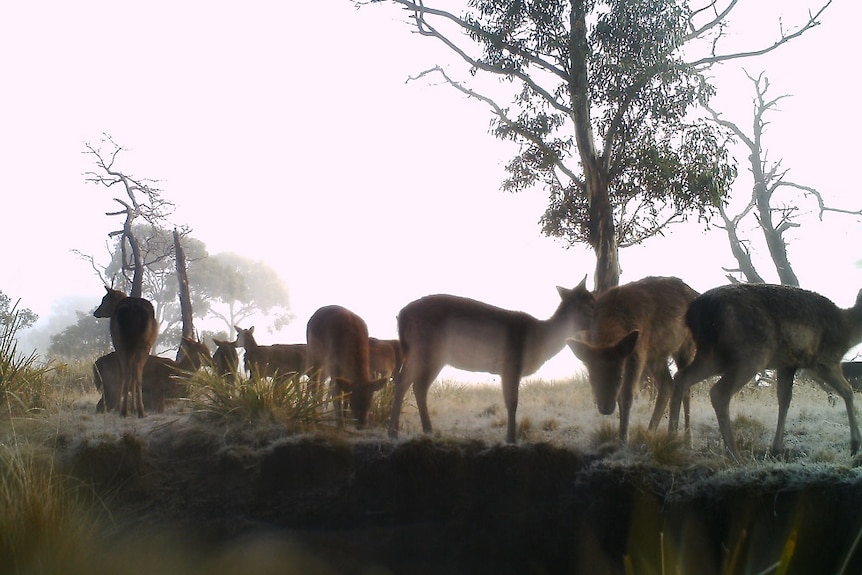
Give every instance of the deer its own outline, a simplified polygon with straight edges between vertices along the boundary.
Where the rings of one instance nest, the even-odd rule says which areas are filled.
[[[860,434],[853,407],[853,392],[842,371],[841,360],[850,349],[862,341],[862,289],[858,293],[854,307],[842,309],[820,294],[797,287],[765,284],[732,284],[714,288],[700,295],[691,303],[685,317],[697,349],[693,362],[679,371],[675,376],[668,430],[677,432],[679,401],[692,385],[713,376],[720,376],[710,389],[710,398],[727,453],[737,463],[740,459],[730,420],[730,400],[742,387],[764,369],[775,369],[777,374],[778,422],[772,448],[772,454],[782,455],[784,451],[784,430],[796,372],[801,369],[834,390],[845,402],[850,430],[850,448],[853,455],[860,447]]]
[[[238,366],[239,365],[238,354],[236,350],[237,345],[237,341],[230,341],[213,338],[216,349],[213,353],[212,358],[212,362],[216,373],[227,380],[236,382]]]
[[[370,370],[373,377],[382,377],[388,380],[394,377],[401,365],[401,352],[400,341],[391,339],[387,340],[381,340],[370,336],[369,341],[369,352]]]
[[[468,298],[445,294],[428,295],[406,305],[397,315],[398,334],[403,354],[402,367],[396,376],[393,403],[388,433],[391,438],[397,438],[402,404],[407,391],[412,385],[424,433],[432,433],[432,427],[427,404],[428,390],[444,366],[449,365],[462,370],[500,375],[507,416],[506,442],[516,443],[516,414],[521,377],[535,373],[548,360],[564,349],[566,340],[588,324],[596,298],[585,287],[586,278],[573,289],[557,287],[561,302],[549,319],[540,320],[522,311],[512,311]]]
[[[282,379],[292,374],[302,374],[306,372],[306,344],[288,344],[258,345],[254,337],[254,326],[244,329],[234,325],[237,332],[236,346],[245,348],[245,356],[244,361],[246,370],[251,374],[256,374],[262,377],[270,377]]]
[[[185,386],[181,380],[200,368],[205,358],[209,358],[209,350],[204,344],[190,338],[181,338],[177,360],[151,355],[147,358],[142,375],[142,395],[145,409],[160,413],[164,412],[166,399],[180,397],[185,394]],[[93,377],[96,388],[102,391],[102,396],[95,407],[98,414],[117,407],[121,384],[119,358],[115,351],[96,359],[93,366]]]
[[[612,415],[619,406],[619,439],[622,444],[627,440],[630,416],[635,394],[648,376],[655,386],[655,405],[648,429],[656,431],[673,392],[673,383],[668,360],[672,358],[678,368],[688,365],[694,357],[694,344],[684,321],[684,315],[690,302],[699,294],[680,279],[672,277],[649,277],[620,286],[610,288],[597,297],[586,339],[572,338],[566,341],[570,349],[586,366],[596,406],[602,415]],[[689,424],[689,395],[685,396],[685,417],[687,429]]]
[[[118,400],[122,416],[127,414],[130,394],[132,408],[140,418],[145,416],[142,393],[143,370],[158,334],[158,326],[152,304],[148,300],[138,297],[130,297],[121,291],[105,286],[106,293],[94,313],[96,318],[110,318],[110,334],[118,359],[120,382]]]
[[[342,306],[331,305],[320,308],[312,315],[307,324],[307,363],[313,387],[318,387],[325,377],[330,377],[330,391],[340,390],[341,394],[333,392],[333,403],[339,427],[343,425],[344,413],[341,398],[343,393],[357,429],[363,429],[366,425],[374,394],[386,384],[387,378],[372,379],[371,374],[368,331],[366,322],[358,315]]]

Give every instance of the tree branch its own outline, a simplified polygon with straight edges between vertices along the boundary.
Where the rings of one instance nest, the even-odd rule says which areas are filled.
[[[524,129],[516,122],[510,119],[504,110],[492,99],[464,86],[458,82],[452,80],[440,66],[435,66],[416,75],[408,77],[408,82],[420,79],[435,72],[439,73],[448,84],[467,96],[481,101],[488,105],[500,120],[515,133],[537,146],[554,159],[554,166],[562,172],[577,185],[583,187],[583,181],[563,163],[556,150],[549,147],[543,140],[532,133]]]

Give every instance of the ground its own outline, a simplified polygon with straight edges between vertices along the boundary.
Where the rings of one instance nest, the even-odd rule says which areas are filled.
[[[143,420],[94,413],[95,398],[82,398],[60,422],[31,424],[30,432],[57,451],[59,468],[96,489],[112,519],[111,540],[119,544],[144,540],[158,548],[162,559],[209,573],[233,567],[254,572],[365,573],[768,573],[787,556],[787,573],[858,573],[862,568],[862,552],[856,546],[862,530],[862,473],[848,450],[849,432],[844,405],[830,406],[825,393],[814,385],[798,385],[788,425],[786,457],[774,458],[767,454],[776,415],[774,389],[751,387],[731,404],[744,462],[735,465],[724,457],[705,387],[695,395],[693,444],[642,430],[651,409],[644,393],[632,417],[635,429],[626,447],[615,442],[616,419],[599,417],[582,384],[530,382],[521,388],[519,445],[503,444],[505,412],[499,387],[445,383],[436,385],[430,401],[435,434],[420,435],[414,407],[407,407],[400,439],[389,440],[383,428],[286,434],[280,425],[214,421],[180,406]]]

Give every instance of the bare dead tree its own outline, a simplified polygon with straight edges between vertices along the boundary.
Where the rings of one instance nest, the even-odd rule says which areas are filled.
[[[804,197],[816,199],[821,220],[826,212],[835,212],[862,216],[862,211],[836,208],[827,205],[819,191],[812,187],[793,182],[787,179],[788,169],[783,169],[781,160],[770,162],[763,141],[764,134],[769,123],[765,119],[766,112],[775,111],[779,102],[790,95],[783,95],[772,98],[767,96],[771,84],[762,72],[755,78],[746,72],[754,87],[752,131],[748,134],[735,123],[727,120],[705,102],[701,102],[716,123],[730,130],[749,150],[749,167],[753,180],[752,192],[749,202],[738,214],[730,217],[723,206],[720,211],[731,250],[739,265],[738,269],[725,269],[728,273],[728,278],[734,281],[733,273],[741,273],[749,283],[764,283],[763,279],[753,265],[748,242],[739,237],[739,225],[750,213],[755,218],[763,236],[781,284],[799,286],[799,280],[790,262],[785,235],[787,231],[801,226],[798,220],[800,205],[794,201],[779,202],[778,195],[788,189],[802,191]]]
[[[175,228],[173,232],[174,248],[176,256],[176,268],[182,323],[182,338],[194,338],[193,312],[187,270],[185,251],[182,246],[180,232]],[[180,353],[178,349],[178,358]]]
[[[134,297],[142,297],[144,269],[146,264],[139,239],[134,235],[133,224],[136,218],[141,218],[154,226],[164,221],[174,208],[174,204],[162,197],[160,188],[155,187],[157,180],[139,179],[128,175],[114,166],[120,153],[127,150],[112,140],[110,135],[104,134],[99,146],[85,142],[86,154],[93,154],[98,171],[85,172],[85,181],[109,188],[118,186],[122,188],[123,196],[113,198],[123,209],[105,213],[109,216],[124,216],[121,229],[110,232],[109,238],[119,237],[122,260],[121,272],[131,285],[130,295]],[[103,151],[103,147],[110,148]]]

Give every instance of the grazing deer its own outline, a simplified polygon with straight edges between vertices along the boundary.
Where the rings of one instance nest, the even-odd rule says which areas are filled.
[[[118,358],[120,381],[119,401],[121,415],[126,416],[128,405],[128,395],[131,394],[132,407],[140,418],[145,416],[142,393],[142,381],[144,368],[158,334],[158,327],[152,304],[146,299],[128,296],[124,293],[105,286],[106,293],[98,307],[94,312],[94,316],[100,318],[110,318],[110,334]]]
[[[145,363],[142,378],[142,395],[145,410],[152,410],[160,413],[164,412],[166,399],[180,397],[185,394],[186,387],[182,380],[201,366],[205,357],[209,359],[209,351],[204,344],[188,338],[182,338],[179,349],[179,359],[175,361],[168,358],[150,355]],[[102,390],[102,396],[95,407],[98,413],[117,408],[121,384],[119,358],[116,352],[112,352],[95,360],[93,367],[93,377],[96,388]]]
[[[216,349],[213,353],[212,358],[213,366],[217,374],[230,381],[236,382],[239,362],[236,349],[237,345],[237,341],[229,341],[213,338]]]
[[[539,320],[523,312],[506,310],[476,300],[448,295],[432,295],[421,298],[405,306],[397,315],[399,336],[404,357],[401,370],[397,373],[389,430],[390,437],[397,438],[401,407],[407,391],[412,384],[424,432],[430,433],[432,428],[427,405],[427,395],[430,386],[445,365],[468,371],[490,373],[500,375],[508,418],[506,439],[510,444],[516,442],[516,415],[519,385],[522,377],[533,373],[565,346],[566,338],[571,337],[588,324],[595,298],[585,287],[585,279],[574,289],[557,287],[562,302],[548,320]]]
[[[370,336],[369,341],[369,352],[370,370],[372,377],[386,379],[387,381],[395,376],[401,365],[401,353],[400,342],[397,340],[381,340]]]
[[[776,454],[783,454],[785,421],[792,395],[792,387],[797,370],[803,369],[833,389],[844,399],[851,433],[851,452],[855,455],[860,445],[860,435],[853,407],[853,392],[842,373],[841,359],[850,348],[862,341],[862,290],[858,293],[854,308],[841,309],[828,299],[816,293],[795,287],[763,284],[733,284],[708,290],[691,303],[685,318],[697,348],[693,362],[675,375],[669,426],[670,431],[677,431],[680,398],[692,385],[712,376],[721,376],[709,392],[727,452],[738,462],[739,456],[731,426],[729,407],[732,396],[764,369],[775,369],[777,373],[778,423],[771,451]]]
[[[253,335],[254,326],[248,329],[243,329],[234,325],[237,332],[236,346],[245,348],[245,356],[244,361],[246,370],[251,374],[256,374],[262,377],[277,377],[282,379],[294,373],[300,375],[306,372],[306,344],[292,344],[258,345]]]
[[[369,339],[367,326],[364,320],[354,313],[340,306],[330,305],[318,309],[310,318],[307,325],[307,362],[313,386],[318,386],[325,376],[330,378],[330,386],[339,389],[345,396],[351,413],[359,430],[365,427],[374,392],[382,388],[388,380],[383,378],[372,380],[369,355]],[[333,403],[339,425],[343,423],[343,414],[340,394],[333,393]]]
[[[576,356],[586,365],[594,398],[599,411],[602,415],[611,415],[618,405],[620,419],[619,436],[621,443],[627,439],[630,413],[635,393],[646,378],[650,377],[656,389],[655,407],[649,423],[649,430],[656,430],[671,397],[673,385],[668,363],[671,356],[678,368],[690,363],[694,355],[694,346],[683,318],[689,304],[698,294],[680,279],[670,277],[650,277],[609,289],[598,296],[586,340],[569,339],[567,343]],[[689,422],[689,401],[686,395],[685,407],[686,427]]]

